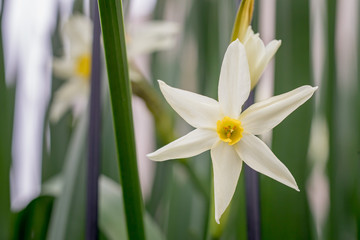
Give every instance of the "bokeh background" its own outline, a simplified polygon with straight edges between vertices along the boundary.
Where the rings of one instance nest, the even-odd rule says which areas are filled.
[[[282,45],[257,86],[255,102],[285,92],[306,84],[320,87],[313,98],[267,135],[261,136],[293,174],[300,188],[300,194],[264,176],[260,176],[261,222],[261,234],[264,239],[360,239],[360,147],[359,36],[359,0],[257,0],[252,25],[266,43],[274,39],[282,39]],[[73,0],[3,0],[1,8],[2,45],[5,65],[0,93],[7,96],[6,106],[0,106],[1,151],[11,155],[11,159],[1,156],[0,209],[11,207],[11,214],[1,210],[0,239],[49,239],[57,235],[53,221],[55,196],[54,184],[45,188],[59,176],[68,177],[66,169],[72,169],[77,173],[72,191],[65,192],[71,196],[64,218],[63,239],[84,239],[85,160],[66,168],[70,149],[79,149],[78,159],[86,159],[85,143],[74,142],[77,121],[69,111],[57,124],[49,122],[49,112],[55,91],[64,83],[54,75],[52,69],[53,58],[64,55],[64,46],[60,31],[61,27],[73,13],[91,15],[89,1]],[[174,86],[216,98],[218,78],[223,55],[228,45],[239,1],[195,0],[124,0],[125,29],[132,24],[143,25],[152,20],[166,21],[178,24],[178,33],[173,48],[136,57],[134,62],[148,81],[157,91],[156,80],[160,79]],[[190,160],[188,165],[200,180],[201,187],[194,185],[191,175],[184,165],[176,162],[152,163],[145,155],[165,143],[155,134],[154,121],[143,100],[136,96],[132,99],[139,171],[145,208],[157,238],[172,239],[205,239],[209,204],[199,189],[206,188],[207,195],[211,193],[211,166],[208,152]],[[115,194],[99,199],[114,208],[106,209],[101,207],[100,226],[101,237],[105,239],[124,239],[125,226],[124,219],[112,218],[111,209],[121,209],[121,197],[112,122],[104,65],[103,81],[102,148],[101,161],[103,174],[113,181],[109,191]],[[247,239],[246,231],[244,178],[242,173],[233,199],[229,219],[221,239]],[[181,136],[191,129],[169,109],[176,135]]]

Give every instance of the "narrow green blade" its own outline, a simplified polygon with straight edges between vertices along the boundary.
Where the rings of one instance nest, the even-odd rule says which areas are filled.
[[[309,101],[294,112],[274,129],[272,149],[275,154],[287,167],[294,177],[299,187],[300,192],[295,191],[265,176],[261,175],[261,197],[262,237],[265,239],[311,239],[311,235],[310,216],[306,193],[307,163],[306,159],[308,150],[308,146],[312,114],[312,101]],[[279,0],[277,3],[277,28],[276,38],[282,39],[282,45],[276,56],[275,85],[275,95],[284,93],[302,85],[311,84],[309,38],[309,5],[308,1],[295,1]]]
[[[357,26],[355,20],[355,15],[360,9],[343,12],[352,3],[333,0],[327,1],[328,29],[328,43],[327,70],[326,68],[327,78],[325,95],[325,111],[329,128],[330,144],[330,152],[328,165],[330,185],[330,209],[329,222],[326,239],[359,239],[359,228],[360,224],[359,217],[360,210],[359,206],[359,185],[360,154],[359,149],[360,141],[359,108],[360,104],[359,89],[358,67],[357,63],[359,54],[353,49],[358,49],[359,37],[354,26]],[[353,26],[351,30],[344,32],[342,24],[347,21],[351,16]]]
[[[145,239],[143,219],[143,206],[137,167],[136,153],[134,135],[132,115],[130,83],[129,79],[125,39],[122,5],[121,0],[111,0],[107,1],[99,1],[100,18],[102,29],[109,84],[110,94],[112,106],[113,119],[121,180],[123,189],[124,205],[126,215],[128,235],[130,239]]]
[[[127,239],[125,219],[123,206],[122,199],[122,190],[119,184],[118,184],[109,178],[105,176],[101,176],[99,181],[100,186],[99,203],[100,203],[99,210],[99,222],[100,228],[109,239]],[[147,238],[153,240],[158,240],[165,239],[163,235],[158,227],[154,222],[149,215],[145,215],[145,222]]]
[[[82,235],[84,231],[84,214],[85,208],[84,204],[85,198],[85,169],[84,154],[87,125],[86,112],[81,118],[80,118],[76,129],[69,145],[69,148],[66,157],[66,162],[62,173],[64,177],[64,188],[62,193],[55,201],[52,213],[47,239],[55,240],[70,239],[79,239]]]
[[[36,198],[29,203],[26,208],[21,211],[15,215],[15,222],[13,226],[14,232],[13,239],[22,239],[26,240],[35,239],[46,239],[46,236],[50,220],[52,207],[55,197],[43,195]]]
[[[10,167],[11,163],[12,121],[12,112],[13,106],[11,99],[11,95],[6,85],[5,76],[4,56],[3,52],[2,33],[2,20],[4,4],[4,1],[1,1],[2,4],[0,20],[0,109],[1,116],[0,119],[0,183],[1,181],[0,194],[0,239],[9,239],[11,221],[10,208]]]

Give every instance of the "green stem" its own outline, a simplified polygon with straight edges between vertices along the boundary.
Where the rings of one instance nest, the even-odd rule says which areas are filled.
[[[6,85],[5,75],[4,56],[3,52],[2,31],[2,21],[4,5],[5,1],[3,0],[1,1],[0,24],[0,109],[1,114],[0,123],[0,133],[1,131],[0,140],[0,180],[1,184],[0,195],[0,239],[10,239],[10,226],[11,222],[10,205],[10,176],[11,154],[11,148],[12,118],[12,114],[10,96],[8,89]]]
[[[216,240],[220,239],[225,228],[228,220],[231,207],[231,202],[230,204],[221,217],[221,221],[220,224],[216,223],[215,218],[215,208],[214,189],[214,184],[212,180],[211,193],[211,199],[209,211],[210,212],[208,220],[208,228],[207,235],[206,239]]]
[[[125,214],[129,239],[135,239],[140,240],[145,239],[145,235],[143,219],[143,205],[139,180],[137,164],[131,102],[131,94],[126,51],[124,24],[122,6],[122,2],[118,0],[108,0],[106,1],[98,1],[99,5],[102,30],[109,84],[111,102],[112,106],[113,119],[120,174],[122,182]]]

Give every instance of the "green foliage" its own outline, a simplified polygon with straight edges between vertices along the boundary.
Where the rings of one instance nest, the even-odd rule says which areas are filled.
[[[344,27],[337,24],[340,8],[337,6],[340,5],[339,1],[331,0],[327,2],[327,50],[325,76],[326,74],[322,102],[329,130],[329,146],[328,172],[330,183],[330,212],[326,235],[327,239],[354,239],[359,238],[359,211],[359,188],[360,184],[358,171],[360,166],[359,155],[360,137],[360,124],[359,105],[360,101],[359,94],[359,71],[355,61],[358,61],[358,54],[348,56],[349,64],[345,64],[335,57],[343,50],[344,43],[340,45],[336,40],[341,37],[336,34]],[[351,26],[349,31],[356,31],[355,26]],[[360,38],[357,35],[358,47]]]
[[[307,200],[306,189],[306,182],[308,173],[307,160],[307,154],[312,114],[312,99],[294,112],[273,130],[273,138],[272,149],[275,154],[287,167],[293,175],[301,192],[297,192],[262,175],[260,177],[261,181],[260,185],[261,191],[261,216],[262,218],[261,233],[264,239],[311,239],[310,213]],[[312,85],[310,72],[309,29],[309,5],[307,1],[285,1],[277,1],[276,38],[283,40],[282,45],[276,56],[275,85],[275,91],[274,96],[291,90],[302,85],[308,84]],[[281,230],[274,230],[279,228],[281,225]]]
[[[124,202],[127,223],[128,235],[130,239],[145,239],[143,223],[143,206],[137,167],[135,143],[133,128],[131,101],[131,94],[127,60],[122,5],[121,1],[112,0],[110,1],[99,1],[99,7],[105,53],[111,100],[117,152],[120,170],[120,176],[122,181]]]
[[[3,48],[2,21],[4,5],[5,1],[1,1],[2,5],[0,16],[0,109],[1,116],[0,119],[0,180],[1,184],[0,191],[0,239],[8,239],[10,236],[11,219],[10,210],[10,168],[12,159],[11,156],[12,136],[13,116],[14,110],[15,88],[8,87],[6,82],[5,75],[4,55]]]
[[[84,226],[84,216],[85,208],[84,204],[85,200],[85,168],[84,155],[87,124],[86,114],[79,121],[73,136],[69,145],[70,146],[66,155],[66,162],[63,169],[64,182],[62,194],[55,201],[47,238],[50,239],[78,239],[83,236]]]
[[[51,212],[55,198],[52,196],[48,196],[44,195],[34,199],[22,210],[14,216],[15,222],[13,228],[14,234],[12,239],[21,239],[25,240],[30,239],[46,239],[46,236],[51,216]]]

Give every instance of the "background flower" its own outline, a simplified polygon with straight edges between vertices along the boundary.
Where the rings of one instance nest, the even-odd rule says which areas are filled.
[[[63,27],[62,33],[66,47],[64,56],[60,59],[54,58],[53,65],[54,75],[66,81],[55,94],[50,114],[50,121],[57,122],[68,109],[72,109],[75,118],[84,111],[87,105],[90,90],[91,58],[92,31],[93,25],[90,19],[84,15],[78,14],[70,17]],[[127,55],[129,62],[129,72],[131,80],[137,80],[143,76],[133,61],[137,56],[148,54],[155,51],[165,50],[174,47],[179,27],[177,24],[171,22],[157,21],[151,21],[141,24],[129,24],[127,34]]]

